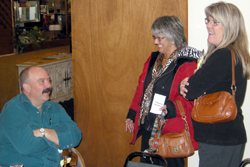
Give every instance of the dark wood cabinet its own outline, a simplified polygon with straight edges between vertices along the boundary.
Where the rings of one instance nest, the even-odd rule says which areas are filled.
[[[23,32],[25,30],[29,30],[36,26],[48,32],[50,31],[45,28],[44,27],[44,23],[43,17],[42,13],[38,22],[33,22],[35,21],[27,22],[29,21],[22,22],[21,27],[18,23],[19,27],[18,29],[16,26],[15,22],[14,1],[16,0],[1,0],[0,3],[0,55],[13,54],[18,53],[18,49],[16,49],[14,41],[15,35],[17,33]],[[71,45],[69,35],[71,30],[68,15],[68,1],[64,0],[57,0],[56,2],[60,3],[60,5],[61,9],[55,8],[54,9],[52,13],[53,14],[57,15],[58,10],[64,11],[65,12],[64,17],[64,23],[62,31],[63,31],[63,35],[62,35],[55,40],[48,39],[45,43],[45,45],[40,45],[40,47],[33,47],[33,45],[30,45],[25,48],[24,51],[25,52],[33,51],[43,49],[61,46],[70,45]],[[43,5],[47,4],[47,0],[38,0],[39,4],[43,4]]]
[[[0,40],[0,55],[13,53],[13,44],[12,39],[13,35],[12,24],[12,12],[13,14],[12,6],[12,2],[9,0],[1,0],[0,3]]]

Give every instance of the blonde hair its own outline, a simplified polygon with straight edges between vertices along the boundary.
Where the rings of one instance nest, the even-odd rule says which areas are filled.
[[[206,59],[214,52],[219,49],[228,47],[232,49],[235,53],[236,59],[236,64],[238,60],[241,61],[243,69],[243,76],[247,76],[248,79],[250,79],[250,57],[248,49],[248,40],[245,25],[244,19],[239,9],[234,5],[230,3],[220,2],[217,3],[214,3],[209,6],[205,8],[205,13],[207,18],[211,17],[216,21],[220,22],[223,27],[223,38],[221,42],[217,47],[209,43],[208,44],[208,49]]]

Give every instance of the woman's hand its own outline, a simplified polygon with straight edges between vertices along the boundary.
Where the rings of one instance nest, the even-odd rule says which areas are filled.
[[[167,106],[165,105],[159,109],[161,110],[159,111],[163,111],[163,109],[166,114],[167,116],[168,111],[167,110]]]
[[[187,86],[189,85],[188,81],[189,77],[185,78],[185,79],[181,81],[180,86],[180,93],[185,99],[186,93],[189,91],[184,87]]]
[[[134,131],[134,124],[132,120],[130,119],[126,119],[125,124],[126,122],[126,133],[129,129],[130,134],[131,133],[135,132]]]

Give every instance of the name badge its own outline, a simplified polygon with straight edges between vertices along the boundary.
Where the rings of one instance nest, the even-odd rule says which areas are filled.
[[[164,101],[165,103],[166,96],[155,93],[154,97],[153,98],[152,106],[150,112],[151,113],[156,114],[160,114],[163,112],[159,110],[161,109],[160,108],[164,106]]]

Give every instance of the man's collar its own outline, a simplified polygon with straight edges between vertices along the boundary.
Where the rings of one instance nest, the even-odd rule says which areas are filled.
[[[28,98],[23,92],[21,95],[20,93],[21,98],[20,98],[22,103],[27,102],[27,103],[31,103],[31,102]]]
[[[24,102],[31,104],[29,105],[33,105],[26,95],[23,93],[19,95],[21,96],[21,103],[26,103]],[[51,106],[47,100],[42,106],[45,107],[49,108]]]

